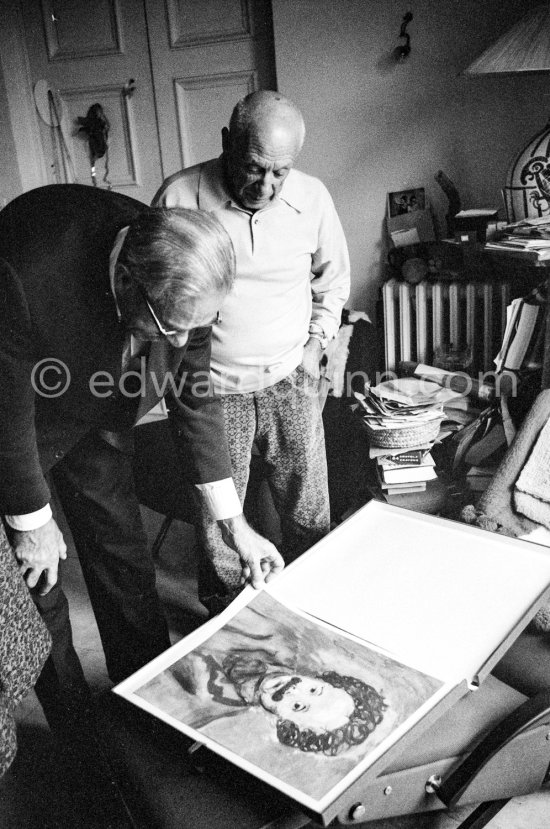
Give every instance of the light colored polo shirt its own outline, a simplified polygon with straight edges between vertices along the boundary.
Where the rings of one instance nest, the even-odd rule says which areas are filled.
[[[256,212],[241,207],[232,198],[225,185],[222,160],[218,158],[185,170],[168,179],[155,198],[155,204],[205,210],[215,215],[228,231],[236,251],[237,275],[234,286],[223,303],[221,323],[213,328],[211,368],[216,392],[223,394],[252,392],[273,385],[289,375],[301,362],[310,323],[318,324],[329,339],[335,336],[339,327],[342,308],[349,295],[349,259],[345,237],[330,194],[319,180],[293,169],[289,172],[278,197]]]

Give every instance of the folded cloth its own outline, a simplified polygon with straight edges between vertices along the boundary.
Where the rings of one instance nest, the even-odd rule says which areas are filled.
[[[513,495],[514,504],[517,511],[528,518],[550,529],[550,418],[543,427],[523,468],[515,484]]]
[[[492,481],[477,504],[477,511],[501,527],[501,532],[517,537],[526,534],[537,528],[539,523],[518,512],[513,499],[515,485],[526,463],[541,432],[550,418],[550,389],[540,392],[523,421],[512,443],[508,449],[497,470]]]

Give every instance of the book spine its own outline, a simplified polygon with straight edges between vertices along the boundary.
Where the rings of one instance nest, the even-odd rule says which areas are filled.
[[[412,452],[404,453],[393,455],[380,456],[378,459],[378,463],[382,464],[389,463],[392,465],[404,466],[415,465],[421,465],[428,451],[417,450]]]

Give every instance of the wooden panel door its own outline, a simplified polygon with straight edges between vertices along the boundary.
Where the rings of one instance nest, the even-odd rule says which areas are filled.
[[[275,89],[276,84],[270,0],[145,0],[148,22],[163,171],[165,177],[180,169],[218,155],[221,151],[221,128],[227,125],[233,107],[238,100],[249,92],[262,88]]]
[[[162,176],[145,15],[142,0],[22,0],[25,41],[33,85],[40,80],[60,94],[58,100],[54,100],[53,128],[40,119],[40,135],[51,182],[75,181],[85,184],[92,184],[88,147],[84,134],[78,131],[77,116],[85,116],[91,104],[101,103],[110,124],[108,156],[96,162],[96,175],[98,186],[111,188],[148,203],[157,189]],[[63,135],[55,127],[56,114],[60,117]]]

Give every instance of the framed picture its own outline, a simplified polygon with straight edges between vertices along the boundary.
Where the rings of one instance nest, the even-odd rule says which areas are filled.
[[[425,209],[426,205],[425,192],[424,188],[414,188],[414,189],[392,192],[388,193],[388,214],[391,218],[416,211]]]
[[[415,245],[421,243],[433,241],[435,236],[432,213],[423,187],[418,187],[405,190],[389,192],[387,196],[387,227],[392,242],[395,247],[401,247]]]

